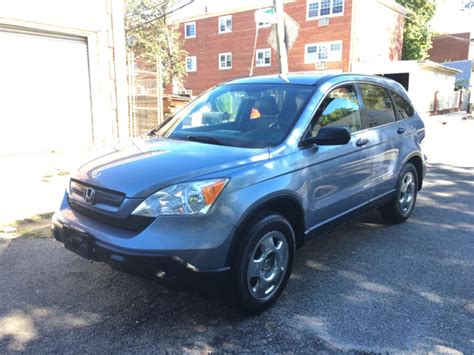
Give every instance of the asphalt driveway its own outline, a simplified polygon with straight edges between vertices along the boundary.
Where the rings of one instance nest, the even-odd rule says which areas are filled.
[[[140,278],[112,271],[108,266],[86,261],[64,249],[61,244],[49,238],[36,237],[0,238],[0,352],[25,351],[29,353],[108,353],[182,351],[197,352],[219,351],[240,352],[288,352],[339,351],[390,352],[410,351],[474,353],[474,156],[474,121],[462,121],[458,114],[443,118],[433,118],[428,128],[427,152],[431,161],[429,173],[412,218],[403,225],[384,225],[376,212],[366,215],[360,220],[311,242],[298,251],[293,275],[283,295],[273,308],[258,316],[246,316],[228,307],[220,298],[170,290]]]

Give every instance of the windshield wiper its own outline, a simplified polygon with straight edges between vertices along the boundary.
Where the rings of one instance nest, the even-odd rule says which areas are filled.
[[[196,135],[188,135],[187,137],[186,135],[186,140],[204,143],[220,145],[228,146],[232,146],[234,145],[226,141],[224,141],[220,139],[208,136]]]
[[[152,136],[156,135],[157,132],[165,125],[175,116],[173,115],[166,118],[166,119],[155,128],[151,130],[147,133],[148,136]]]

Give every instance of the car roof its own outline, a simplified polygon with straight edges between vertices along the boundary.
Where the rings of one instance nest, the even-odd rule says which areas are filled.
[[[255,76],[236,79],[226,82],[226,84],[285,84],[308,85],[314,85],[318,82],[323,78],[327,78],[334,77],[334,74],[310,73],[291,73],[286,75],[269,75]]]
[[[256,76],[234,79],[226,82],[223,84],[288,84],[301,85],[318,86],[334,78],[343,78],[345,77],[349,80],[359,80],[380,82],[382,81],[390,85],[393,81],[384,77],[369,75],[363,75],[351,73],[330,73],[302,72],[300,73],[291,73],[284,75],[270,75]]]

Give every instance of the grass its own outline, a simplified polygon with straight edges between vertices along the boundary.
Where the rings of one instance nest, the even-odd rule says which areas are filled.
[[[42,177],[42,181],[47,183],[52,182],[50,181],[56,177],[59,177],[66,176],[70,175],[70,172],[64,170],[56,169],[56,172],[52,175],[45,175]]]
[[[45,213],[39,214],[24,219],[18,220],[6,226],[0,227],[0,234],[5,233],[12,234],[17,237],[42,238],[50,238],[51,234],[50,230],[51,220],[53,213]]]

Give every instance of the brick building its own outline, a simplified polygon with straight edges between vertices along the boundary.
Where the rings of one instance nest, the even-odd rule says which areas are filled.
[[[471,34],[469,32],[463,33],[443,34],[433,38],[432,47],[429,51],[429,59],[436,62],[441,63],[452,61],[458,61],[471,59],[470,55],[471,41]]]
[[[284,10],[298,29],[296,40],[288,55],[290,72],[323,70],[330,71],[350,71],[352,62],[364,62],[400,60],[401,56],[404,18],[409,11],[392,0],[285,0]],[[272,0],[243,0],[230,3],[201,0],[196,1],[174,16],[184,41],[184,48],[188,53],[187,62],[188,74],[184,82],[184,88],[192,90],[192,94],[196,95],[216,84],[233,78],[249,76],[253,67],[253,75],[273,74],[278,72],[278,60],[276,51],[271,47],[271,35],[274,30],[271,25],[263,23],[256,24],[254,14],[257,9],[271,8]]]

